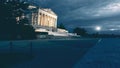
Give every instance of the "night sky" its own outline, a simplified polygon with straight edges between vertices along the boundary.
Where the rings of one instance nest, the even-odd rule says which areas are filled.
[[[58,16],[58,23],[62,23],[70,30],[76,27],[81,27],[86,29],[89,33],[98,32],[96,29],[96,27],[100,27],[102,29],[98,31],[100,32],[98,33],[107,33],[120,34],[120,0],[33,0],[39,5],[41,6],[39,7],[47,8],[51,8]]]

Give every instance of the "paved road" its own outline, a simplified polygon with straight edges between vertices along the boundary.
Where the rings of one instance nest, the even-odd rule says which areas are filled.
[[[79,40],[50,40],[46,41],[48,40],[44,41],[44,40],[40,42],[36,41],[34,43],[35,46],[33,48],[34,56],[33,54],[34,58],[28,61],[23,62],[18,64],[13,65],[12,68],[72,68],[79,60],[80,59],[88,52],[88,50],[94,46],[98,40],[94,39],[83,39]]]
[[[95,45],[98,41],[98,39],[82,39],[78,40],[36,40],[32,41],[34,40],[26,41],[28,40],[24,41],[13,41],[11,44],[11,41],[8,41],[0,42],[0,68],[11,68],[9,67],[14,68],[72,68],[80,59],[84,57],[84,55],[88,52],[90,48],[94,47]],[[30,46],[31,45],[31,41],[32,43],[32,50]]]
[[[89,50],[90,51],[86,53],[84,57],[77,62],[73,68],[120,68],[120,39],[102,39],[98,44]]]

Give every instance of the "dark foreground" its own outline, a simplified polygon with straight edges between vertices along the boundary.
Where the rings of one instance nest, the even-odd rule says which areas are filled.
[[[10,46],[10,41],[0,42],[0,68],[120,68],[120,39],[110,38],[108,39],[89,39],[71,40],[41,40],[23,41],[14,41],[12,44],[12,46]]]
[[[11,46],[10,43],[11,45],[10,41],[0,42],[0,68],[72,68],[80,59],[84,57],[84,56],[88,51],[88,50],[94,46],[95,46],[98,41],[98,39],[81,39],[79,40],[41,40],[25,41],[14,41]]]

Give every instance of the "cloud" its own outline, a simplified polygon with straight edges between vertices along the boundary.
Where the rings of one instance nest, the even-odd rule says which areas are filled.
[[[103,7],[99,8],[97,12],[95,12],[97,13],[93,15],[96,17],[103,16],[103,17],[107,16],[111,16],[120,14],[120,2],[116,2],[118,3],[111,3]]]
[[[79,19],[86,19],[84,20],[89,19],[94,19],[106,17],[114,16],[120,14],[120,2],[115,2],[114,4],[114,1],[107,1],[109,0],[102,2],[104,1],[101,1],[97,2],[96,0],[91,6],[91,3],[86,4],[88,5],[83,5],[83,6],[75,10],[69,11],[66,15],[65,17],[64,15],[64,19],[70,18]]]
[[[83,27],[87,29],[92,29],[96,26],[102,26],[102,29],[105,31],[110,31],[108,30],[115,31],[112,29],[119,30],[120,30],[120,2],[119,0],[35,0],[37,4],[41,7],[50,8],[55,11],[55,12],[58,16],[58,23],[63,23],[69,28],[73,28],[79,26]]]

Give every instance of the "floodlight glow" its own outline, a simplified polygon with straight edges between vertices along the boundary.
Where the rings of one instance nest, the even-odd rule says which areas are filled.
[[[100,31],[101,29],[101,27],[100,26],[96,26],[95,29],[96,31]]]

